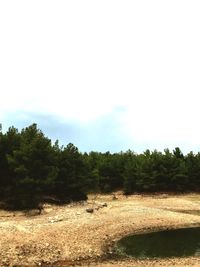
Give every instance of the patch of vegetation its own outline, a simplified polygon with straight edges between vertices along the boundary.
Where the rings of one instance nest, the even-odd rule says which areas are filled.
[[[156,151],[151,151],[147,150],[141,154],[137,154],[130,150],[123,152],[111,154],[110,152],[103,153],[99,152],[82,153],[70,142],[66,147],[60,146],[58,140],[54,143],[47,137],[43,133],[35,123],[19,131],[14,127],[10,127],[5,134],[0,129],[0,200],[8,207],[16,209],[31,208],[37,207],[45,196],[56,199],[58,203],[85,200],[89,192],[101,192],[108,193],[120,189],[127,195],[137,192],[147,193],[164,192],[178,192],[199,191],[200,187],[200,153],[195,154],[191,152],[185,156],[179,148],[175,148],[172,152],[167,149],[163,153]]]

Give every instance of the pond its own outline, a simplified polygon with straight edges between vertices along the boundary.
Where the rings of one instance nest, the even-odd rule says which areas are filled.
[[[125,237],[118,241],[117,246],[117,252],[122,255],[128,255],[133,257],[142,259],[147,258],[158,258],[181,257],[196,256],[200,256],[200,226],[195,228],[187,228],[155,232],[143,234],[138,234],[131,236]]]

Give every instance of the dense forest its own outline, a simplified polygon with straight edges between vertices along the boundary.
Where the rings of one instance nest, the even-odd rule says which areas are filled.
[[[123,190],[124,194],[131,194],[137,192],[175,192],[200,191],[200,153],[195,154],[191,152],[185,156],[177,146],[172,152],[166,148],[163,153],[156,151],[152,151],[146,150],[143,154],[138,154],[130,150],[123,152],[110,154],[110,152],[103,153],[99,152],[81,153],[71,142],[66,146],[60,146],[58,140],[54,143],[47,137],[43,133],[35,123],[19,131],[14,127],[10,127],[5,134],[0,128],[0,203],[7,208],[22,209],[36,207],[40,202],[53,200],[57,203],[62,203],[74,200],[82,200],[86,199],[89,192],[101,192],[108,193],[119,189]]]

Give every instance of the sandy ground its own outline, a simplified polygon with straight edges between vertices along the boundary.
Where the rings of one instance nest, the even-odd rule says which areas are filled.
[[[159,229],[165,229],[192,226],[200,226],[200,217],[198,213],[200,210],[200,195],[196,194],[191,194],[175,196],[169,196],[165,194],[153,196],[150,195],[144,196],[137,195],[126,197],[118,192],[116,200],[113,200],[112,195],[104,195],[99,196],[93,201],[94,196],[90,196],[87,202],[62,206],[44,205],[43,215],[37,215],[37,211],[32,211],[28,213],[0,211],[0,266],[89,266],[93,267],[124,266],[200,266],[200,257],[190,257],[181,259],[177,258],[161,260],[152,260],[114,259],[113,254],[113,247],[115,243],[120,237],[133,233],[155,231]],[[86,212],[86,208],[94,207],[94,212],[90,213]],[[194,211],[197,215],[180,212],[181,211]]]

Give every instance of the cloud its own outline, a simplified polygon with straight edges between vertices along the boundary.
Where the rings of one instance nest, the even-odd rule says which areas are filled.
[[[64,136],[77,142],[84,149],[95,149],[104,150],[108,147],[125,148],[128,143],[130,148],[140,151],[149,148],[156,148],[160,149],[179,145],[186,151],[199,149],[200,128],[198,123],[200,108],[199,104],[200,72],[200,41],[198,25],[200,24],[199,7],[199,1],[188,2],[183,0],[173,1],[103,1],[60,1],[56,3],[52,1],[36,1],[32,2],[28,1],[12,2],[12,6],[4,0],[0,4],[0,33],[2,40],[0,44],[0,71],[1,75],[0,84],[1,91],[0,120],[7,124],[24,125],[35,120],[52,135],[64,140]],[[121,106],[126,108],[122,113],[116,110]]]
[[[155,126],[155,118],[151,120],[151,112],[147,113],[147,117],[140,121],[141,117],[136,114],[129,114],[127,108],[120,105],[111,112],[92,121],[83,122],[72,120],[64,121],[59,117],[54,114],[40,114],[40,112],[29,112],[21,111],[8,113],[1,120],[4,133],[8,127],[13,125],[19,129],[21,129],[33,123],[37,123],[39,128],[43,131],[45,135],[49,137],[53,142],[58,138],[60,144],[64,146],[71,142],[78,147],[80,151],[84,152],[95,151],[109,151],[114,152],[125,151],[130,149],[138,153],[145,151],[147,148],[151,150],[157,149],[162,151],[166,148],[173,149],[178,146],[179,146],[185,154],[192,150],[197,153],[200,148],[198,144],[198,128],[193,132],[194,128],[187,129],[186,124],[182,124],[178,123],[172,127],[172,122],[170,126],[167,121],[160,122],[159,116],[161,115],[158,110],[157,118],[157,122],[160,127]],[[194,139],[189,139],[193,135]],[[185,131],[183,131],[183,127],[185,127]],[[129,116],[128,122],[126,121]]]
[[[52,139],[54,142],[57,138],[63,146],[70,142],[74,143],[82,152],[97,151],[106,151],[117,152],[129,149],[131,141],[123,130],[123,123],[121,119],[123,114],[125,111],[123,107],[118,107],[110,113],[95,120],[90,122],[85,122],[81,123],[76,121],[63,122],[62,119],[52,114],[48,114],[42,115],[39,113],[29,113],[21,111],[7,114],[2,121],[4,133],[9,126],[13,125],[19,129],[21,129],[33,123],[37,123],[39,128],[43,131],[45,135]]]

